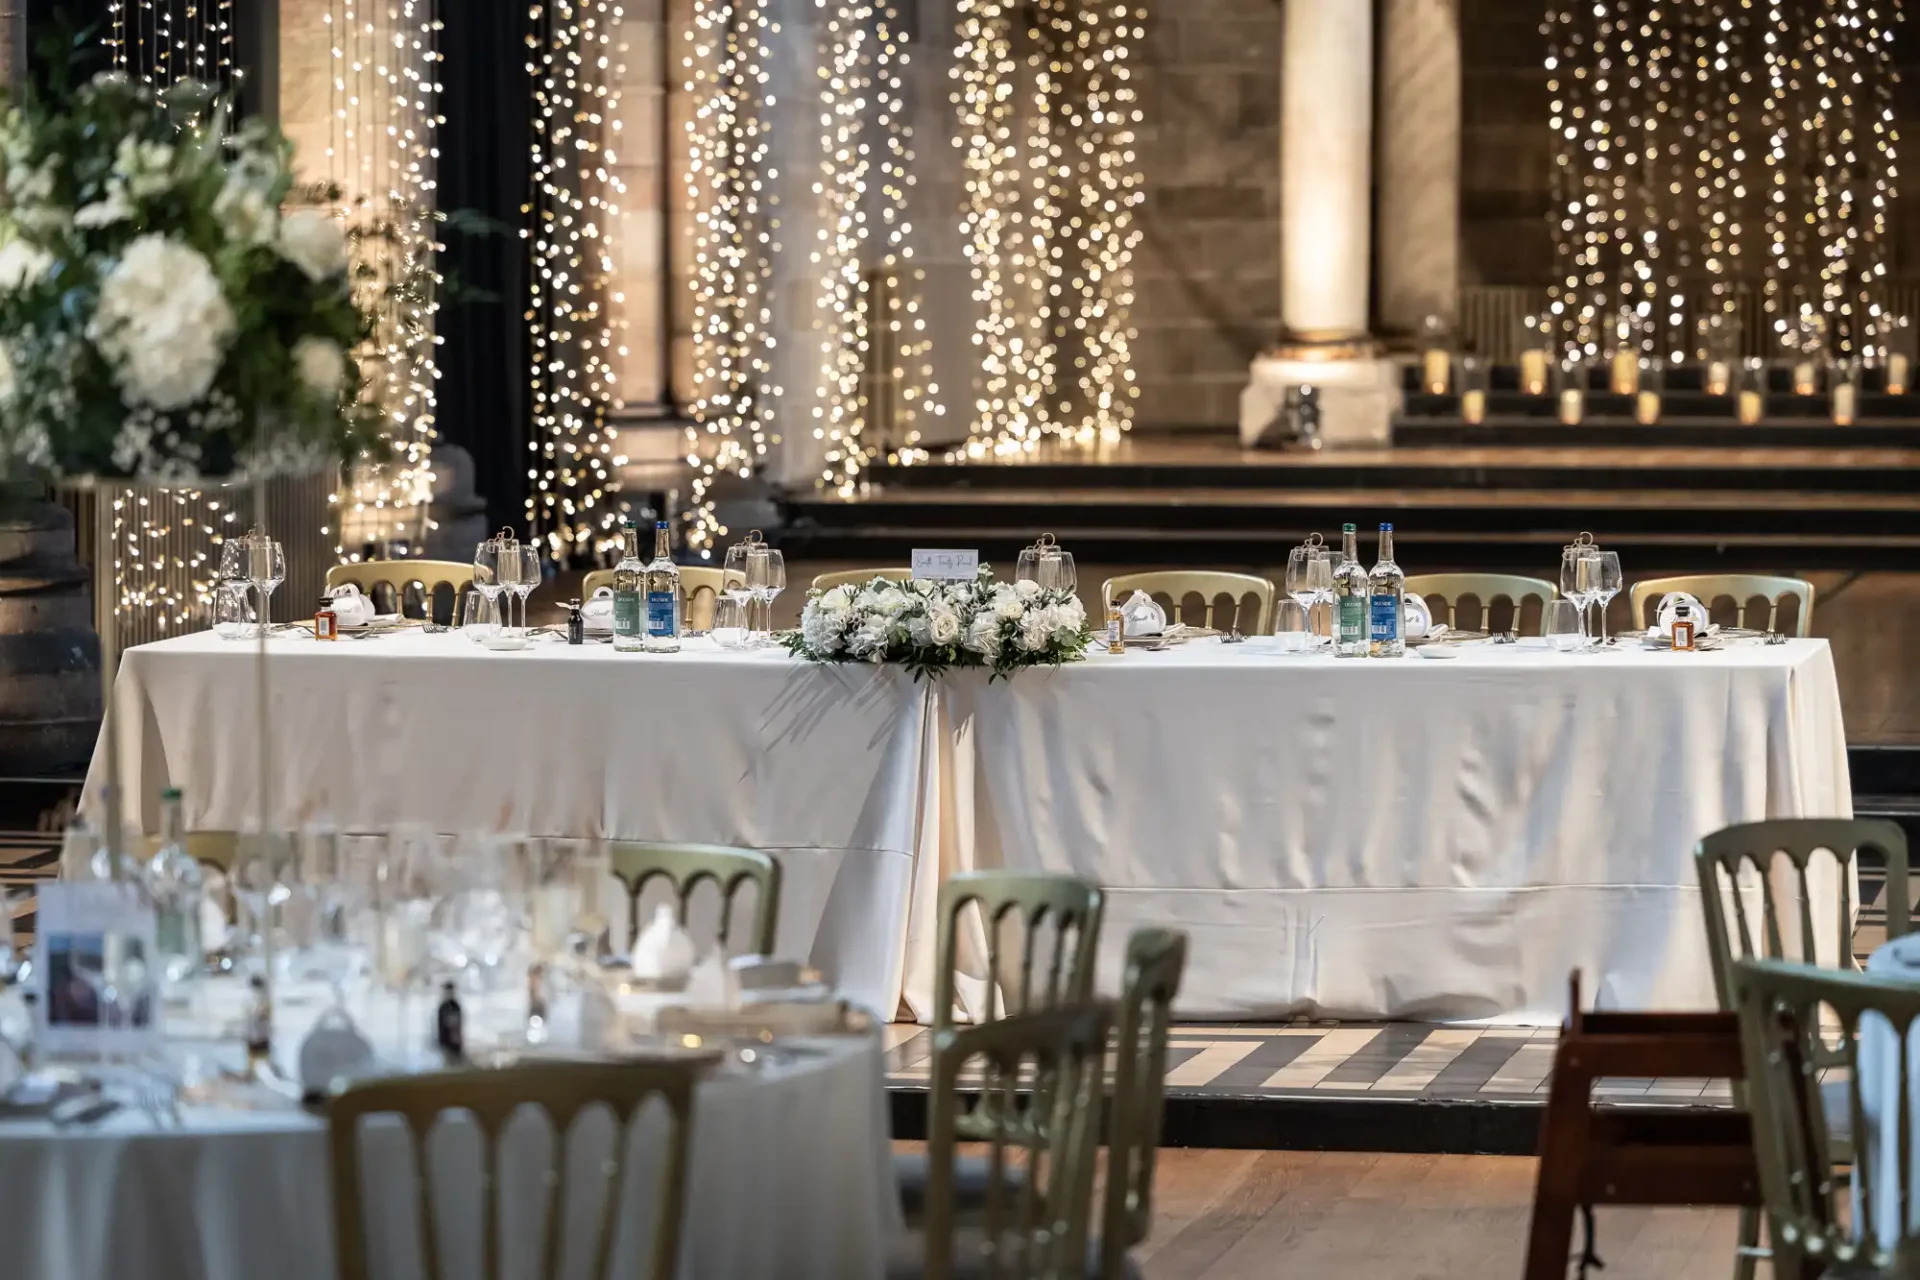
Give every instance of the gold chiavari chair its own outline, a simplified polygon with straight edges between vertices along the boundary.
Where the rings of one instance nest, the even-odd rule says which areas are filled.
[[[184,834],[183,843],[188,856],[203,867],[226,873],[231,869],[237,857],[240,838],[237,833],[229,831],[192,831]],[[161,837],[153,836],[146,839],[146,856],[150,859],[161,847]]]
[[[1707,835],[1696,852],[1710,960],[1722,1009],[1733,1009],[1732,974],[1740,959],[1788,958],[1836,969],[1854,970],[1851,889],[1861,850],[1875,850],[1883,860],[1886,878],[1883,896],[1887,938],[1903,936],[1911,929],[1907,845],[1902,827],[1888,820],[1848,819],[1788,819],[1739,824]],[[1824,954],[1811,908],[1810,869],[1821,852],[1829,853],[1840,889],[1839,910],[1831,923],[1835,934]],[[1736,1280],[1752,1280],[1756,1259],[1767,1255],[1758,1243],[1758,1212],[1741,1210]],[[1834,1146],[1844,1160],[1851,1131],[1838,1111],[1843,1101],[1840,1082],[1830,1079],[1825,1086],[1826,1103],[1835,1116]],[[1795,897],[1782,900],[1780,877],[1790,877],[1797,888]],[[1759,895],[1757,916],[1742,889],[1745,868],[1748,891]],[[1812,1051],[1823,1069],[1838,1065],[1816,1047]]]
[[[1459,601],[1470,596],[1478,602],[1481,630],[1491,630],[1492,609],[1495,602],[1504,599],[1510,603],[1512,611],[1511,631],[1519,632],[1524,605],[1530,600],[1538,601],[1540,617],[1544,617],[1546,607],[1557,595],[1556,586],[1547,580],[1520,575],[1485,573],[1444,573],[1410,576],[1404,583],[1404,594],[1430,601],[1438,599],[1443,607],[1433,615],[1452,629],[1458,627],[1457,616]]]
[[[1718,599],[1731,599],[1735,606],[1735,626],[1748,627],[1749,605],[1757,598],[1767,601],[1767,630],[1776,630],[1782,601],[1791,599],[1797,602],[1795,636],[1804,638],[1811,634],[1811,621],[1816,593],[1812,582],[1794,577],[1741,574],[1704,574],[1655,579],[1634,583],[1629,592],[1632,622],[1640,630],[1653,624],[1659,603],[1669,592],[1684,592],[1697,597],[1710,613]]]
[[[352,1085],[331,1100],[327,1109],[336,1245],[340,1280],[367,1280],[370,1274],[360,1153],[362,1119],[390,1115],[404,1122],[415,1163],[417,1232],[427,1280],[451,1280],[441,1261],[444,1251],[435,1219],[435,1175],[427,1137],[444,1115],[465,1111],[482,1132],[485,1166],[477,1180],[485,1280],[501,1277],[498,1183],[503,1133],[511,1119],[525,1106],[544,1112],[554,1135],[540,1207],[543,1229],[538,1275],[554,1280],[561,1274],[561,1220],[574,1197],[566,1175],[568,1138],[577,1116],[590,1108],[606,1107],[617,1127],[612,1149],[592,1167],[601,1173],[601,1186],[578,1190],[598,1197],[599,1212],[590,1241],[594,1280],[606,1280],[619,1226],[616,1203],[623,1188],[629,1125],[644,1105],[657,1096],[665,1105],[672,1121],[657,1189],[651,1254],[641,1274],[654,1280],[676,1277],[693,1116],[694,1091],[702,1061],[631,1061],[616,1063],[561,1063],[378,1079]]]
[[[1231,601],[1230,617],[1221,629],[1239,625],[1244,617],[1251,625],[1239,627],[1246,635],[1270,635],[1274,620],[1275,586],[1271,580],[1255,575],[1209,570],[1173,570],[1144,572],[1107,579],[1102,586],[1102,601],[1123,604],[1135,589],[1158,599],[1165,598],[1170,623],[1182,619],[1186,599],[1198,595],[1203,605],[1202,627],[1215,627],[1216,604],[1223,596]],[[1243,605],[1248,596],[1255,600],[1250,616]]]
[[[1105,1003],[1084,1003],[1006,1017],[982,1025],[938,1031],[932,1061],[925,1225],[902,1241],[902,1256],[888,1266],[889,1280],[955,1280],[959,1277],[992,1276],[999,1280],[1085,1280],[1090,1264],[1088,1245],[1101,1104],[1103,1056],[1112,1015]],[[986,1143],[986,1194],[976,1207],[959,1196],[961,1156],[956,1147],[962,1140]],[[974,1088],[974,1070],[979,1070],[978,1101],[970,1110],[961,1090]],[[1029,1087],[1025,1106],[1021,1106],[1021,1086]]]
[[[906,582],[912,580],[912,569],[904,567],[884,567],[853,569],[824,573],[814,577],[811,584],[812,589],[825,591],[843,585],[866,586],[876,578],[897,582]]]
[[[1916,1197],[1914,1022],[1920,1015],[1920,984],[1772,960],[1740,960],[1733,965],[1729,992],[1738,1015],[1746,1074],[1745,1094],[1771,1245],[1772,1274],[1779,1277],[1910,1278],[1920,1272],[1920,1231],[1908,1209]],[[1833,1140],[1829,1083],[1841,1092],[1839,1112],[1849,1123],[1862,1158],[1851,1162],[1851,1175],[1835,1173],[1849,1157]]]
[[[982,871],[955,874],[939,887],[934,1035],[952,1027],[958,991],[961,929],[969,907],[977,911],[985,942],[984,997],[972,1016],[975,1023],[1091,1000],[1104,899],[1098,887],[1071,877],[1036,872]],[[911,1221],[921,1211],[928,1185],[926,1158],[917,1152],[897,1154],[893,1165],[904,1212]],[[983,1200],[990,1172],[985,1162],[963,1157],[958,1165],[956,1193],[964,1204]],[[1047,965],[1039,988],[1034,987],[1034,965],[1044,955]],[[1009,954],[1009,931],[1016,934]]]
[[[724,949],[732,934],[735,896],[744,885],[753,884],[757,890],[753,913],[744,930],[755,955],[773,955],[778,919],[781,878],[780,866],[770,855],[754,850],[709,845],[612,842],[608,846],[611,871],[624,884],[630,902],[628,947],[639,933],[638,902],[647,882],[657,877],[666,879],[676,896],[680,921],[684,926],[695,887],[703,880],[711,881],[720,893],[718,940]]]
[[[1184,932],[1145,928],[1130,935],[1115,1043],[1116,1065],[1110,1111],[1105,1196],[1099,1243],[1100,1280],[1121,1280],[1138,1272],[1130,1266],[1129,1251],[1146,1239],[1151,1225],[1155,1160],[1162,1128],[1165,1074],[1172,1005],[1183,974],[1188,940]]]
[[[463,615],[466,591],[472,586],[473,565],[446,561],[409,559],[394,561],[371,561],[335,566],[327,571],[328,589],[350,582],[375,601],[376,610],[404,613],[409,588],[418,589],[424,617],[433,618],[436,593],[441,586],[449,587],[451,594],[450,618],[452,626],[459,626]]]
[[[716,609],[724,587],[726,571],[720,568],[684,566],[679,569],[684,600],[684,626],[690,630],[711,630]],[[589,599],[601,586],[612,588],[616,569],[597,569],[586,573],[581,586],[582,599]],[[733,575],[737,583],[743,576],[736,570]]]

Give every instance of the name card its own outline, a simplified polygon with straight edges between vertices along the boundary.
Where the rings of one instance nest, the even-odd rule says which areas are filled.
[[[156,925],[153,907],[144,905],[135,886],[127,882],[48,882],[38,886],[34,973],[39,987],[38,1046],[49,1055],[63,1055],[115,1050],[135,1054],[159,1050],[159,959],[155,948]]]
[[[912,551],[911,563],[913,580],[970,581],[977,577],[979,566],[979,554],[977,550],[939,549],[916,549]]]

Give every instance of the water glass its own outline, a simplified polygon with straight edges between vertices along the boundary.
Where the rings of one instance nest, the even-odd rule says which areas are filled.
[[[244,639],[255,635],[257,616],[249,596],[250,585],[244,578],[221,579],[213,585],[211,600],[213,628],[215,634],[224,639]]]
[[[465,594],[461,617],[461,631],[472,642],[481,643],[500,631],[497,600],[489,596],[478,587],[469,589]]]
[[[736,599],[732,590],[716,602],[711,631],[713,639],[721,648],[735,651],[750,648],[752,641],[750,622],[750,599]]]
[[[1290,599],[1279,602],[1276,607],[1275,622],[1275,635],[1305,634],[1310,632],[1310,624],[1308,606],[1297,600]]]
[[[1548,602],[1543,617],[1543,632],[1549,646],[1557,651],[1568,652],[1577,651],[1584,643],[1584,628],[1580,607],[1571,599],[1561,598]]]

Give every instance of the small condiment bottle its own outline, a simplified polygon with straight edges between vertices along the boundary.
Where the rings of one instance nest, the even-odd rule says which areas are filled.
[[[244,1017],[244,1035],[249,1073],[268,1066],[271,1055],[272,1006],[265,978],[255,973],[248,980],[249,995]]]
[[[442,999],[436,1011],[435,1028],[435,1043],[448,1063],[456,1063],[464,1060],[463,1014],[454,983],[450,981],[442,983]]]
[[[1119,605],[1114,601],[1108,601],[1106,608],[1107,647],[1109,654],[1125,654],[1124,638],[1124,623]]]
[[[1694,651],[1696,647],[1696,624],[1691,615],[1691,606],[1685,601],[1676,602],[1674,621],[1672,625],[1672,646],[1675,651]]]
[[[584,620],[581,600],[575,599],[567,602],[568,617],[566,637],[569,645],[583,645],[585,640]]]
[[[323,596],[314,618],[314,635],[317,640],[338,640],[338,615],[332,608],[332,598]]]

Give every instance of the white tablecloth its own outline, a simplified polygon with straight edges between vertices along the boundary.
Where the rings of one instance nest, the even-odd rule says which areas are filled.
[[[57,1130],[43,1122],[0,1121],[0,1183],[6,1275],[55,1280],[332,1280],[336,1273],[325,1122],[299,1111],[202,1108],[185,1108],[183,1129],[161,1128],[140,1110],[121,1110],[94,1128]],[[680,1275],[690,1280],[833,1280],[882,1274],[887,1243],[901,1230],[884,1107],[882,1051],[876,1037],[796,1042],[807,1056],[776,1065],[730,1070],[704,1081],[697,1091]],[[450,1228],[442,1259],[449,1275],[478,1275],[477,1144],[471,1127],[455,1124],[429,1142],[428,1155]],[[521,1118],[509,1132],[501,1169],[505,1259],[538,1240],[539,1174],[552,1148],[546,1130]],[[369,1222],[377,1258],[412,1229],[411,1190],[392,1179],[408,1164],[398,1130],[368,1129],[362,1150],[369,1202],[401,1217]],[[632,1129],[620,1251],[645,1246],[647,1175],[665,1127],[662,1115],[645,1112]],[[576,1185],[595,1185],[590,1145],[602,1129],[579,1135],[567,1154]],[[570,1220],[567,1230],[579,1239],[585,1216]]]
[[[271,747],[264,772],[271,778],[275,822],[294,823],[322,812],[348,831],[380,831],[402,823],[427,823],[444,832],[511,831],[533,835],[736,844],[771,851],[784,867],[778,953],[812,961],[845,996],[890,1017],[898,1004],[909,891],[918,847],[928,707],[924,690],[903,669],[805,664],[778,650],[731,654],[697,638],[676,655],[618,654],[608,646],[541,643],[522,653],[488,653],[460,635],[410,633],[329,643],[291,636],[270,641]],[[125,787],[147,832],[157,831],[159,790],[181,786],[189,828],[233,831],[252,822],[262,777],[253,643],[225,641],[205,632],[137,647],[125,653],[115,689]],[[98,753],[89,776],[90,807],[106,774]]]
[[[1010,867],[1076,873],[1106,887],[1101,977],[1116,980],[1128,931],[1146,925],[1183,927],[1193,938],[1178,1010],[1188,1017],[1256,1017],[1295,1013],[1556,1023],[1563,1015],[1568,971],[1577,967],[1601,1008],[1705,1008],[1715,1004],[1692,852],[1700,836],[1730,823],[1774,817],[1851,815],[1851,799],[1835,675],[1824,640],[1676,655],[1623,647],[1595,655],[1565,655],[1521,646],[1465,645],[1455,659],[1352,660],[1280,654],[1205,641],[1162,653],[1130,652],[990,685],[978,672],[951,675],[940,683],[941,856],[923,860],[910,943],[908,1001],[923,1020],[931,1013],[937,880],[961,869]],[[1838,906],[1820,902],[1815,919],[1833,920]]]

